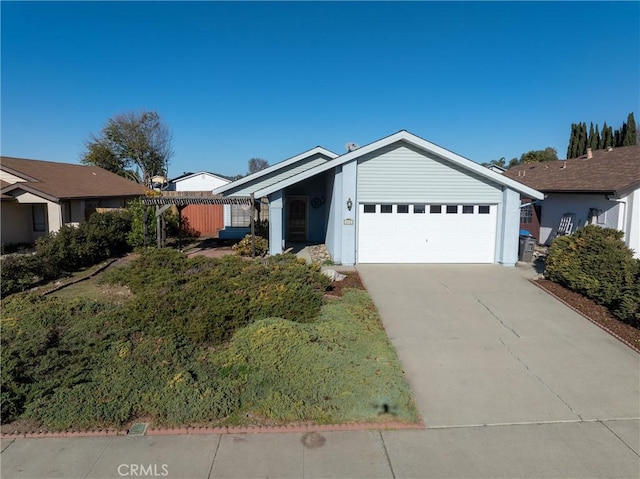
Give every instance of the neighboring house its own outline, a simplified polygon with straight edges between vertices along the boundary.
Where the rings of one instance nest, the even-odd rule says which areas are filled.
[[[358,263],[499,263],[512,266],[517,262],[520,195],[540,199],[544,196],[536,190],[403,130],[362,147],[350,145],[349,152],[339,155],[318,147],[213,191],[228,196],[268,196],[270,221],[270,254],[280,254],[288,244],[296,242],[325,243],[334,261],[347,265]]]
[[[589,151],[587,155],[574,159],[520,165],[508,170],[505,175],[544,193],[546,199],[534,207],[524,207],[522,219],[532,223],[521,223],[521,229],[529,229],[541,244],[549,244],[557,235],[559,229],[567,228],[570,232],[589,223],[617,229],[624,232],[624,240],[628,247],[634,250],[636,257],[640,257],[640,146],[629,146],[603,150]],[[525,202],[531,204],[530,198],[524,198]]]
[[[1,240],[2,244],[21,243],[32,243],[39,237],[59,230],[62,225],[76,225],[85,220],[98,208],[120,208],[126,206],[127,201],[145,194],[145,187],[98,167],[7,157],[2,156],[0,160],[1,200]]]
[[[231,217],[232,213],[231,208],[240,208],[235,206],[227,205],[188,205],[182,212],[182,217],[187,220],[191,228],[199,232],[200,236],[204,237],[211,236],[218,236],[218,232],[224,228],[225,224],[231,224]],[[169,181],[168,190],[172,191],[191,192],[210,191],[229,183],[231,180],[223,176],[204,171],[194,173],[186,173]],[[225,218],[229,219],[225,223]]]

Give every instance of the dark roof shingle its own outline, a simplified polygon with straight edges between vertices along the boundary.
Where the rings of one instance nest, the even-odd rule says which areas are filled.
[[[542,192],[568,192],[616,193],[640,182],[640,146],[619,147],[611,150],[593,150],[593,158],[587,160],[587,155],[572,159],[519,165],[508,170],[503,174]]]
[[[9,186],[3,184],[2,189],[14,187],[18,185],[57,199],[123,197],[130,197],[143,195],[146,190],[144,186],[98,167],[9,157],[1,156],[0,161],[0,169],[28,180]]]

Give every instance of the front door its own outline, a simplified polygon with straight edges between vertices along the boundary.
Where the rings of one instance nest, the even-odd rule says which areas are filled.
[[[294,242],[303,242],[307,240],[307,226],[308,198],[305,196],[293,196],[287,198],[287,240]]]

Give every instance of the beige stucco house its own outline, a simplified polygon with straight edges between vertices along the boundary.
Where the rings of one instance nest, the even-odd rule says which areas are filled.
[[[1,221],[0,240],[3,245],[18,243],[32,243],[39,237],[59,230],[62,225],[77,225],[86,219],[99,208],[120,208],[126,206],[127,201],[145,194],[145,188],[141,185],[98,167],[9,157],[1,156],[0,161],[0,213]]]

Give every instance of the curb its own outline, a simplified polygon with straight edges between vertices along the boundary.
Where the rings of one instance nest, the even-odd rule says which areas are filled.
[[[279,426],[238,426],[204,427],[154,428],[149,428],[145,435],[150,436],[204,435],[222,434],[226,435],[239,434],[261,434],[284,433],[329,432],[354,431],[372,430],[376,431],[397,430],[425,429],[425,425],[422,420],[416,423],[393,422],[395,421],[379,423],[352,423],[323,425],[311,424],[299,424]],[[82,437],[102,437],[127,436],[128,430],[93,430],[91,431],[76,431],[21,433],[1,433],[0,438],[5,439],[59,438]]]
[[[640,354],[640,345],[636,346],[622,338],[605,326],[594,320],[584,313],[577,309],[572,306],[552,292],[548,290],[541,285],[536,282],[535,279],[528,280],[537,287],[556,299],[557,300],[595,325],[617,339],[624,344],[636,352]]]

